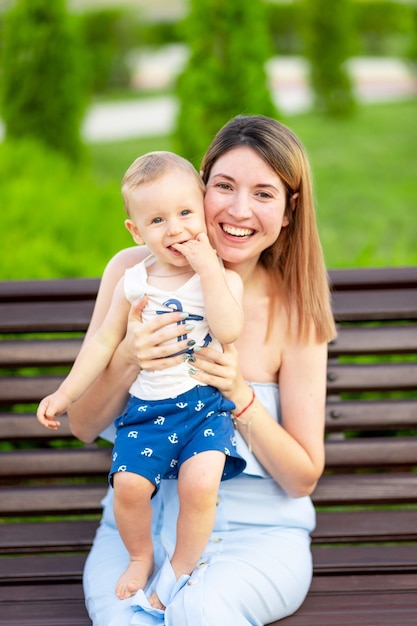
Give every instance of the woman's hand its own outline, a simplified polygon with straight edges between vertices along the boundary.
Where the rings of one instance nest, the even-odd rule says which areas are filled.
[[[233,344],[225,344],[222,353],[214,348],[206,347],[194,352],[195,362],[190,362],[190,369],[194,371],[193,377],[203,383],[216,387],[224,396],[233,401],[234,396],[238,393],[238,388],[244,381],[240,371],[238,359],[238,352]]]
[[[174,312],[154,316],[148,321],[142,322],[142,312],[147,303],[147,297],[145,296],[133,303],[129,314],[126,335],[123,342],[127,357],[132,363],[136,363],[139,369],[150,370],[162,370],[179,363],[183,360],[183,355],[171,356],[176,353],[187,349],[188,345],[187,340],[175,341],[184,335],[184,331],[187,327],[187,320],[181,312]]]

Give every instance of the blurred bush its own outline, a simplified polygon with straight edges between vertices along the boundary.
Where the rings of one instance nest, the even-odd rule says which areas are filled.
[[[399,56],[407,56],[415,25],[413,23],[413,14],[416,10],[416,4],[412,2],[400,2],[393,0],[376,0],[370,1],[358,0],[352,2],[353,6],[355,26],[359,39],[359,44],[358,54],[372,56],[386,55]]]
[[[361,56],[398,56],[406,57],[415,31],[413,16],[416,10],[416,2],[404,2],[396,0],[351,0],[352,6],[352,25],[356,37],[354,54]],[[270,0],[265,3],[268,16],[268,23],[272,38],[275,54],[290,55],[303,54],[303,43],[302,26],[304,19],[304,12],[303,3],[298,0],[289,3]],[[331,2],[327,2],[325,12],[330,13],[337,8],[338,0]]]
[[[61,154],[34,140],[15,140],[0,143],[0,228],[3,234],[0,268],[0,279],[9,279],[18,277],[37,278],[84,276],[97,276],[101,274],[108,259],[121,248],[134,244],[123,224],[125,215],[118,183],[111,185],[98,183],[85,165],[77,165]]]
[[[310,63],[310,79],[314,94],[314,103],[317,110],[326,114],[337,117],[346,117],[352,114],[356,109],[352,81],[345,63],[354,52],[354,41],[352,5],[352,0],[337,0],[329,11],[328,0],[302,0],[299,6],[303,8],[303,31],[305,48],[304,53]]]
[[[276,117],[277,113],[270,94],[265,67],[266,62],[272,54],[264,10],[263,0],[247,2],[236,0],[221,3],[217,0],[191,0],[189,14],[184,23],[184,39],[190,50],[189,62],[178,79],[176,92],[180,103],[176,127],[177,150],[198,166],[207,147],[217,131],[232,117],[238,114],[262,114]]]
[[[86,87],[82,46],[74,18],[67,13],[65,0],[17,0],[5,16],[1,60],[1,110],[8,138],[33,137],[76,160],[82,155],[82,143],[80,137],[80,126],[86,104]]]
[[[118,7],[106,9],[87,11],[80,16],[86,54],[86,64],[88,68],[88,76],[90,88],[94,95],[121,88],[129,88],[131,80],[128,58],[128,53],[133,49],[142,45],[141,28],[137,14]]]

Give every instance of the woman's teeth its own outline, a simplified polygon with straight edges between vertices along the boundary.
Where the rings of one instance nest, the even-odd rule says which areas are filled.
[[[240,237],[244,237],[252,235],[254,231],[250,229],[244,228],[240,228],[224,225],[222,227],[223,231],[230,235]]]

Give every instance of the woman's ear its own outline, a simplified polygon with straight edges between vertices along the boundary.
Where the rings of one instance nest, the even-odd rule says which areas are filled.
[[[291,220],[291,214],[295,211],[297,204],[297,199],[299,196],[299,192],[296,192],[289,197],[289,209],[288,207],[288,203],[283,217],[282,226],[283,227],[284,227],[288,226]]]
[[[126,225],[125,226],[132,236],[133,240],[139,245],[144,245],[145,243],[137,227],[134,222],[130,219],[126,219],[124,223]]]
[[[299,192],[297,192],[293,194],[290,197],[290,205],[291,211],[294,211],[296,209],[297,203],[297,199],[299,196]]]

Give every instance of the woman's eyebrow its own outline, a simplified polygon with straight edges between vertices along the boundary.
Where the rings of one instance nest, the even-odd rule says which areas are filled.
[[[217,178],[219,177],[224,178],[228,180],[232,181],[236,180],[231,176],[223,173],[216,173],[218,174],[213,174],[213,178]]]

